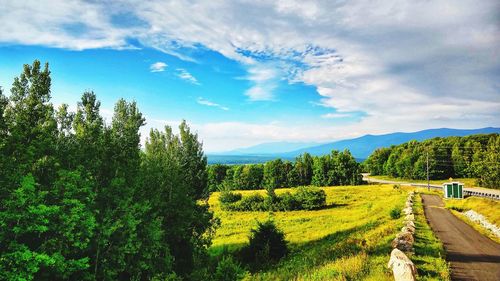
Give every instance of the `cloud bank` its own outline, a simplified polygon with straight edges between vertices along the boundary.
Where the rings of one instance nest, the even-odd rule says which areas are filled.
[[[343,137],[357,133],[381,133],[393,131],[409,131],[433,127],[475,127],[500,125],[500,16],[500,2],[492,0],[477,1],[463,0],[412,1],[366,0],[342,1],[231,1],[227,0],[198,2],[184,1],[138,1],[134,0],[109,2],[65,1],[14,1],[0,0],[0,4],[8,13],[0,13],[0,42],[39,45],[80,50],[92,48],[135,48],[130,39],[185,60],[194,61],[182,49],[208,48],[238,62],[246,68],[251,86],[242,94],[250,101],[280,101],[276,90],[280,82],[304,84],[314,86],[319,96],[321,105],[332,109],[335,113],[323,114],[323,119],[335,120],[352,112],[362,112],[364,117],[355,124],[314,128],[326,134],[329,139]],[[279,128],[289,128],[291,124],[271,125],[267,124],[238,124],[245,132],[227,131],[226,137],[243,138],[247,141],[253,136],[275,140],[270,131],[283,133],[280,139],[303,140],[298,135]],[[199,84],[196,78],[183,69],[178,69],[178,77],[194,84]],[[203,126],[211,127],[236,125],[230,122]],[[206,132],[207,143],[218,138]],[[200,134],[203,138],[204,131],[200,125]]]

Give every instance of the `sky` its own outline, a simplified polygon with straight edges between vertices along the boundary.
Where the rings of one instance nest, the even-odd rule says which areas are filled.
[[[23,65],[36,59],[49,63],[52,74],[52,104],[68,103],[73,110],[84,91],[93,90],[102,103],[101,114],[110,122],[114,104],[120,98],[136,101],[148,123],[141,131],[143,142],[151,128],[162,128],[166,125],[177,126],[184,118],[199,135],[206,152],[215,153],[267,142],[325,142],[371,134],[414,131],[432,128],[459,128],[500,127],[500,2],[493,0],[469,1],[465,0],[435,1],[406,0],[300,1],[221,0],[205,1],[88,1],[0,0],[0,85],[8,95],[14,77],[20,74]]]

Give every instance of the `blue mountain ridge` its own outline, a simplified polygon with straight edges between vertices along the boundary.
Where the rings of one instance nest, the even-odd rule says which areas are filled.
[[[354,157],[359,160],[365,160],[376,148],[387,147],[404,143],[413,140],[421,141],[437,137],[464,136],[476,134],[483,134],[500,133],[500,128],[488,127],[477,129],[455,129],[445,128],[429,129],[410,133],[400,132],[378,135],[366,135],[356,138],[337,141],[314,146],[306,147],[285,152],[282,150],[272,151],[273,145],[260,144],[256,146],[247,148],[240,150],[231,151],[228,155],[221,153],[214,155],[208,154],[208,160],[209,164],[218,163],[230,164],[261,163],[275,158],[292,159],[301,154],[307,152],[313,155],[324,155],[330,153],[332,149],[340,150],[349,149]],[[259,152],[259,147],[268,148]],[[236,152],[240,151],[239,156]],[[294,144],[301,145],[299,143]]]

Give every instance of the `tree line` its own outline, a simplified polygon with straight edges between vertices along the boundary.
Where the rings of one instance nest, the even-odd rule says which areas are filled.
[[[436,138],[420,142],[412,141],[403,144],[375,150],[363,164],[365,169],[373,175],[388,175],[394,177],[410,179],[426,179],[427,173],[427,157],[429,168],[429,179],[468,178],[477,178],[477,183],[482,186],[492,188],[500,188],[500,134],[480,134],[463,137],[456,137]]]
[[[141,151],[139,130],[146,122],[136,103],[121,99],[116,103],[111,123],[106,123],[100,113],[100,103],[93,92],[84,92],[73,113],[65,103],[56,109],[51,103],[51,75],[48,65],[35,60],[32,65],[25,65],[22,74],[15,78],[9,96],[0,93],[0,280],[203,280],[210,276],[207,249],[218,222],[209,210],[207,203],[207,161],[197,136],[184,121],[179,125],[179,134],[174,134],[171,127],[166,126],[164,130],[151,130],[145,148]]]
[[[297,157],[294,162],[277,159],[269,161],[263,164],[228,165],[220,164],[209,165],[207,170],[208,174],[209,191],[244,189],[269,189],[314,185],[315,186],[357,185],[362,183],[361,170],[361,166],[355,159],[348,150],[342,152],[334,150],[331,153],[323,156],[311,156],[308,152]]]

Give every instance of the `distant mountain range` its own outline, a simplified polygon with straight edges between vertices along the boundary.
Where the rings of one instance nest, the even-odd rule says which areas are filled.
[[[447,128],[431,129],[408,133],[399,132],[380,135],[365,135],[361,137],[333,142],[317,145],[308,145],[308,143],[277,142],[271,143],[265,143],[254,146],[212,155],[208,154],[208,160],[210,164],[217,163],[235,164],[254,163],[261,163],[275,158],[292,159],[301,154],[307,152],[313,155],[322,155],[330,153],[332,149],[340,150],[349,149],[355,158],[359,160],[365,159],[376,149],[382,147],[388,147],[392,145],[396,145],[413,140],[421,141],[437,137],[462,136],[477,134],[483,134],[500,133],[500,128],[487,127],[479,129],[451,129]]]
[[[274,154],[285,153],[302,149],[317,146],[321,143],[307,142],[270,142],[268,143],[264,143],[253,146],[242,148],[237,149],[221,153],[221,154],[226,155],[265,155]]]

